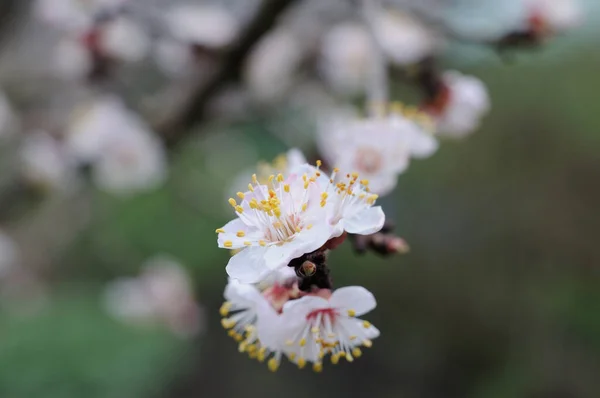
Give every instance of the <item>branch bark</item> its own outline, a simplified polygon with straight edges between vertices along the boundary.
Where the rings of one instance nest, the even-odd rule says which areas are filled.
[[[244,61],[254,46],[276,23],[279,16],[297,0],[265,0],[252,20],[241,33],[238,41],[227,51],[219,65],[203,85],[193,92],[185,103],[172,115],[158,126],[157,131],[163,136],[168,147],[176,146],[188,133],[189,128],[203,119],[206,108],[212,98],[229,83],[239,79]]]

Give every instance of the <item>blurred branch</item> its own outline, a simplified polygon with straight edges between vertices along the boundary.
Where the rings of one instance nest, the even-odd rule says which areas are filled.
[[[275,25],[278,17],[297,0],[264,0],[253,19],[239,35],[239,40],[231,47],[215,70],[203,84],[198,84],[182,105],[157,126],[157,130],[163,137],[168,147],[176,146],[189,132],[190,128],[204,117],[204,113],[212,98],[229,83],[238,79],[245,59],[257,42]]]
[[[7,34],[11,31],[18,16],[18,11],[29,3],[28,1],[16,0],[2,0],[0,3],[0,45],[3,45],[7,38]]]

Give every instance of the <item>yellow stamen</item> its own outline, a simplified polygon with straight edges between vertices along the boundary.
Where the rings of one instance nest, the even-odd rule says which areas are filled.
[[[220,308],[219,312],[222,317],[226,317],[228,314],[230,310],[232,303],[230,302],[224,302]]]
[[[298,360],[298,367],[299,369],[303,369],[304,368],[306,364],[306,360],[304,358],[300,357]]]
[[[331,359],[331,363],[335,365],[336,364],[338,364],[339,360],[339,359],[338,355],[334,354],[333,356],[332,354],[330,361]]]
[[[235,322],[228,318],[223,318],[221,321],[222,326],[226,329],[231,329],[234,325],[235,327]]]
[[[229,198],[228,202],[229,202],[232,207],[235,207],[237,204],[236,200],[232,198]]]
[[[245,232],[241,230],[237,232],[236,235],[237,237],[241,237],[240,238],[245,236]]]
[[[357,347],[352,350],[352,355],[357,358],[359,358],[362,354],[362,350],[361,352],[360,348]]]
[[[233,242],[231,241],[226,241],[223,243],[224,247],[229,248],[231,248],[233,246]]]
[[[277,360],[275,358],[271,358],[268,362],[268,367],[270,371],[275,372],[279,368],[279,364]]]
[[[223,233],[225,233],[225,230],[223,229],[216,229],[216,231],[214,231],[218,234]]]
[[[306,340],[307,339],[303,338],[299,341],[299,346],[303,347],[304,346],[306,345]]]
[[[318,373],[322,372],[323,368],[323,366],[321,362],[315,362],[313,365],[313,371],[317,372]]]
[[[244,194],[243,192],[237,192],[236,194],[239,198],[243,200],[245,195]]]
[[[363,321],[363,326],[364,328],[368,328],[372,326],[372,324],[368,321],[364,320],[366,321]]]

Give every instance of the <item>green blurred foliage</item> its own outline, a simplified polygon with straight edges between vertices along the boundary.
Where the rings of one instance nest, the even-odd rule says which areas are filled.
[[[35,397],[57,398],[62,397],[91,397],[113,398],[142,396],[146,397],[159,396],[175,372],[176,367],[181,364],[182,344],[165,332],[158,330],[139,330],[124,326],[110,318],[101,309],[97,292],[84,286],[76,288],[68,287],[38,314],[3,316],[0,321],[1,336],[0,343],[0,396],[8,398]]]

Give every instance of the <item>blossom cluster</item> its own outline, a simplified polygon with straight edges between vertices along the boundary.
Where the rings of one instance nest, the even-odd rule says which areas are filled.
[[[373,295],[362,287],[354,286],[334,290],[326,263],[327,252],[342,243],[347,235],[371,235],[381,230],[385,221],[385,216],[380,206],[375,206],[378,195],[371,192],[368,180],[360,178],[357,173],[342,174],[336,167],[329,176],[322,168],[322,162],[317,160],[316,167],[306,163],[290,168],[283,173],[272,174],[263,179],[254,174],[246,192],[237,192],[237,199],[228,199],[237,217],[217,230],[219,247],[237,251],[231,258],[226,268],[230,280],[225,291],[226,301],[221,308],[222,324],[239,344],[239,350],[261,361],[268,360],[268,366],[273,371],[277,369],[283,355],[302,368],[310,362],[316,372],[322,370],[324,357],[329,354],[332,364],[343,358],[350,361],[361,355],[361,346],[369,347],[380,332],[367,321],[355,318],[372,310],[376,305]]]

